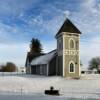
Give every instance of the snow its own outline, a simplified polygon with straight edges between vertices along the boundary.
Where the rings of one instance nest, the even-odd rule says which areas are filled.
[[[37,59],[33,59],[31,63],[31,65],[37,65],[44,64],[48,64],[49,61],[55,56],[56,52],[56,50],[53,51],[49,53],[36,58]]]
[[[12,98],[16,98],[13,100],[62,100],[66,100],[66,98],[69,100],[85,100],[83,99],[90,100],[99,100],[100,96],[100,75],[98,74],[93,74],[83,75],[81,79],[77,80],[78,79],[71,79],[54,76],[52,77],[39,76],[31,75],[8,75],[8,74],[3,76],[1,74],[0,77],[0,100],[12,100],[14,99]],[[50,88],[50,86],[54,86],[54,88],[60,90],[60,93],[61,95],[57,97],[58,96],[49,96],[44,94],[44,90]],[[9,96],[9,99],[8,98]]]
[[[96,99],[88,98],[88,99],[84,97],[85,98],[72,98],[74,97],[69,98],[63,97],[51,96],[37,95],[21,95],[23,96],[19,95],[0,95],[0,100],[100,100],[100,99]]]

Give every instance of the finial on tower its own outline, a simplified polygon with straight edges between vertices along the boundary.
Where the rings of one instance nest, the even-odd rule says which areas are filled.
[[[71,13],[67,10],[63,12],[64,18],[66,20],[70,14]]]

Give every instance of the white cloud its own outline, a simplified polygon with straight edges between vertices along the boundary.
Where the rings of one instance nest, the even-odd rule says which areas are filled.
[[[15,24],[16,25],[10,25],[6,24],[1,21],[0,22],[0,43],[6,44],[21,43],[26,42],[33,37],[29,37],[33,35],[31,34],[29,34],[35,30],[33,30],[31,29],[26,26],[21,26],[21,27]]]
[[[35,27],[37,28],[37,32],[39,36],[42,33],[47,36],[49,34],[53,34],[55,35],[58,30],[61,26],[64,19],[65,19],[64,14],[65,12],[68,16],[68,17],[72,19],[72,20],[78,27],[83,34],[81,35],[83,36],[87,35],[88,37],[91,36],[93,37],[93,41],[92,39],[91,42],[85,42],[81,43],[81,56],[83,64],[87,65],[89,60],[94,56],[99,56],[99,52],[100,48],[99,44],[95,42],[92,42],[95,40],[99,42],[99,38],[96,37],[100,37],[99,32],[100,34],[100,3],[96,2],[99,0],[78,0],[81,1],[78,6],[78,11],[75,10],[75,11],[69,9],[76,7],[74,5],[75,1],[72,5],[70,2],[70,4],[67,3],[67,6],[64,5],[66,5],[65,2],[59,1],[61,2],[57,1],[55,4],[55,7],[52,3],[47,5],[43,5],[42,4],[43,8],[40,13],[34,17],[35,16],[31,15],[27,18],[24,16],[25,12],[26,11],[27,11],[33,7],[34,8],[40,1],[38,0],[6,0],[6,1],[8,2],[4,2],[5,0],[0,2],[0,15],[9,15],[17,16],[23,21],[27,24],[29,25],[29,27],[25,27],[22,29],[16,25],[12,27],[1,22],[0,25],[0,43],[10,43],[8,42],[13,43],[15,38],[11,37],[14,36],[16,33],[18,36],[19,37],[17,42],[21,40],[23,41],[23,39],[29,37],[28,33],[30,30],[31,29],[33,29],[33,34],[29,35],[31,36],[35,33],[36,35],[34,28]],[[5,55],[5,59],[9,58],[10,60],[14,61],[15,63],[19,61],[19,63],[24,61],[25,60],[25,55],[24,55],[26,51],[25,47],[19,45],[18,48],[10,46],[8,47],[2,47],[4,46],[0,44],[2,48],[0,54],[2,53],[2,59],[4,59],[4,55],[4,54],[9,56],[7,57]],[[56,48],[56,40],[51,40],[51,39],[47,41],[47,38],[45,42],[44,40],[43,43],[42,43],[46,52]],[[67,8],[68,4],[69,5],[71,4],[71,8]],[[87,39],[89,38],[84,38],[85,41],[89,40]],[[48,20],[46,20],[46,18],[50,18],[48,17],[52,17]],[[56,7],[57,3],[60,6]],[[22,58],[21,59],[17,61],[18,58]],[[60,8],[62,4],[63,6],[64,7]],[[30,27],[31,27],[28,31],[27,29]],[[18,51],[21,49],[23,51]],[[10,55],[8,55],[9,53],[10,52]],[[20,60],[24,59],[23,61]],[[18,56],[19,54],[20,54],[20,56]],[[12,55],[11,52],[13,53]],[[22,56],[21,54],[20,53],[22,53]],[[54,38],[53,36],[52,38]],[[95,53],[94,51],[95,49]],[[10,59],[9,57],[11,57]],[[18,4],[20,5],[17,5]],[[34,7],[33,6],[34,4]],[[51,15],[52,14],[54,15]],[[12,34],[9,34],[10,33]],[[11,49],[12,47],[12,50]],[[16,56],[13,56],[14,55]]]
[[[100,36],[98,37],[94,37],[90,40],[86,40],[84,39],[81,43],[80,49],[81,53],[81,59],[84,66],[85,67],[87,67],[89,63],[89,62],[91,59],[92,58],[97,56],[100,57]]]
[[[56,38],[55,41],[42,41],[43,47],[43,51],[47,53],[57,48],[56,42]]]
[[[16,16],[15,17],[21,16],[20,15],[21,13],[26,11],[30,9],[32,9],[30,8],[34,6],[32,5],[35,5],[41,1],[37,0],[0,0],[0,15],[10,15],[12,17]]]
[[[4,63],[5,64],[6,62],[10,62],[9,61],[14,63],[18,66],[24,66],[25,64],[26,56],[29,49],[28,46],[29,48],[29,44],[27,43],[28,44],[22,43],[24,44],[17,44],[7,45],[9,44],[5,45],[7,44],[3,45],[5,44],[0,44],[0,64]]]
[[[75,12],[76,11],[71,12],[70,16],[72,20],[73,20],[80,30],[80,32],[81,30],[84,36],[84,34],[90,36],[88,35],[94,36],[99,34],[100,32],[100,22],[99,24],[100,20],[100,16],[99,18],[100,14],[100,2],[97,1],[99,0],[83,0],[82,2],[81,0],[79,11]]]

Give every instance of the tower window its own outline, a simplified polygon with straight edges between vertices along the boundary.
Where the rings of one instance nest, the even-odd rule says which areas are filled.
[[[58,49],[61,50],[62,48],[62,40],[60,38],[58,41]]]
[[[69,71],[70,73],[74,73],[75,71],[75,64],[71,62],[69,67]]]
[[[70,39],[69,45],[70,43],[70,48],[74,48],[75,46],[75,41],[72,39]]]

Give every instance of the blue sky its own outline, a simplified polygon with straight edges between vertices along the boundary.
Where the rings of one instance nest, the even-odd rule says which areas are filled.
[[[81,41],[80,45],[81,53],[81,60],[85,67],[86,66],[88,65],[88,61],[93,57],[98,56],[100,56],[100,0],[0,0],[0,63],[2,64],[8,62],[6,61],[11,61],[18,65],[19,66],[24,66],[27,52],[29,49],[29,45],[32,38],[33,37],[40,39],[42,43],[45,52],[47,52],[51,50],[56,48],[56,41],[54,37],[58,30],[61,26],[66,16],[79,28],[82,33],[80,41]]]

